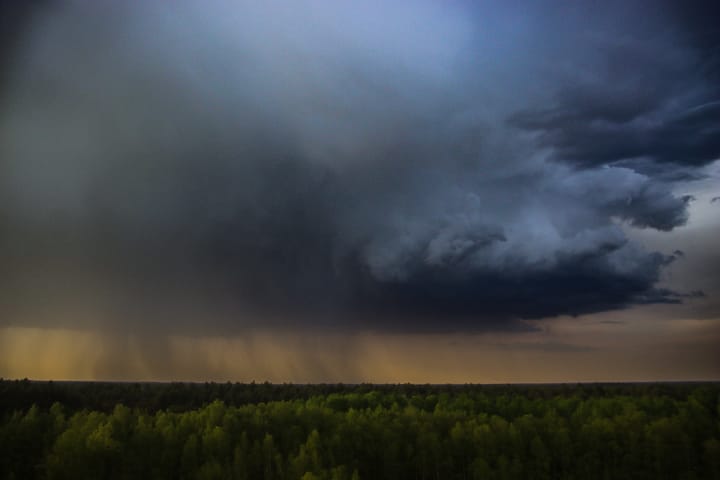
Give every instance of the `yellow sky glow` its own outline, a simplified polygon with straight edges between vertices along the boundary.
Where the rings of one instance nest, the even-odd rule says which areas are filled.
[[[606,314],[577,319],[563,318],[541,322],[540,332],[520,333],[416,335],[307,333],[288,331],[257,331],[234,337],[207,337],[139,335],[56,329],[8,327],[0,329],[0,377],[9,378],[99,380],[221,381],[324,382],[502,383],[523,382],[632,381],[673,380],[720,380],[720,320],[635,320],[626,323],[622,315],[611,316]]]

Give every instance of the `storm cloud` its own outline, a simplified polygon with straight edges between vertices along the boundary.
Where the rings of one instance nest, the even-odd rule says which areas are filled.
[[[74,1],[51,3],[36,13],[16,39],[0,96],[0,260],[5,268],[1,301],[5,324],[100,324],[169,330],[216,329],[221,332],[250,326],[327,327],[389,331],[443,331],[533,328],[525,320],[619,309],[638,304],[679,302],[686,294],[658,287],[664,269],[676,257],[629,242],[625,228],[646,228],[668,231],[686,224],[689,198],[677,193],[680,182],[701,177],[700,168],[720,157],[720,101],[708,78],[698,46],[667,26],[673,17],[662,9],[635,29],[615,19],[640,11],[629,4],[611,15],[576,9],[562,15],[542,10],[523,14],[498,2],[476,7],[429,2],[233,2],[219,1],[129,4]]]
[[[669,2],[655,25],[664,25],[664,29],[647,29],[648,23],[638,22],[636,27],[610,35],[598,34],[585,45],[596,51],[591,60],[575,63],[577,70],[555,94],[555,100],[540,108],[525,109],[511,116],[510,122],[520,128],[536,134],[536,144],[552,150],[555,159],[580,168],[591,168],[610,165],[626,167],[653,178],[668,181],[694,180],[698,178],[698,169],[720,158],[720,80],[717,67],[720,63],[720,31],[709,23],[720,13],[712,2],[697,1],[686,6]],[[654,15],[646,12],[646,18]]]

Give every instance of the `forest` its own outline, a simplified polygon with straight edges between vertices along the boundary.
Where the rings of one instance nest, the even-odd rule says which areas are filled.
[[[0,386],[0,479],[291,479],[314,480],[405,479],[720,479],[720,383],[510,385],[306,385],[255,383],[124,383],[1,381]]]

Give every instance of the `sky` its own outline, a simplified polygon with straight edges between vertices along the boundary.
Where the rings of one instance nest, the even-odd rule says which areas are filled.
[[[689,380],[720,380],[720,106],[720,31],[714,2],[581,1],[542,0],[530,3],[421,0],[371,1],[176,1],[48,0],[0,4],[0,378],[119,380],[480,383]]]

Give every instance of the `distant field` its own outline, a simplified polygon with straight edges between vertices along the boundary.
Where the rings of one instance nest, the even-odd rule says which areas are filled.
[[[720,479],[720,383],[533,385],[316,385],[48,382],[0,381],[0,479],[145,479],[624,479]]]

